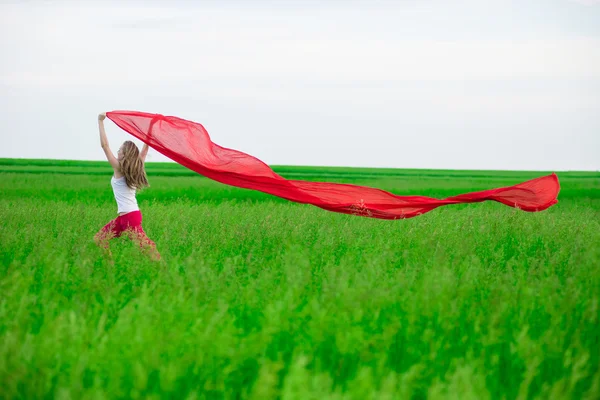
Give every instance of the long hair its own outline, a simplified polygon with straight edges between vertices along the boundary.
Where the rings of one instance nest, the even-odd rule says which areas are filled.
[[[144,162],[140,159],[138,147],[131,141],[125,141],[121,147],[122,156],[119,160],[120,169],[125,178],[126,183],[130,188],[139,190],[149,186],[144,166]]]

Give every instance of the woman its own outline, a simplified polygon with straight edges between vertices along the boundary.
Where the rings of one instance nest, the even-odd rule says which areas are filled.
[[[136,198],[136,191],[149,186],[144,168],[144,164],[148,149],[148,145],[144,145],[141,154],[135,143],[126,140],[120,147],[116,159],[110,149],[104,126],[105,113],[100,113],[98,118],[101,146],[114,172],[111,183],[118,208],[118,216],[102,228],[95,236],[95,242],[110,254],[109,245],[109,240],[114,237],[119,237],[124,233],[133,240],[139,243],[141,248],[149,253],[154,259],[159,260],[160,256],[153,241],[148,238],[142,227],[142,215],[139,209]]]

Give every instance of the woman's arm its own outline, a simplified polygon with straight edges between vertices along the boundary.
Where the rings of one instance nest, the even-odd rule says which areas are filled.
[[[142,151],[141,151],[139,156],[142,161],[145,162],[145,161],[149,148],[150,147],[146,144],[144,144]]]
[[[105,112],[98,115],[99,132],[100,136],[101,146],[110,164],[116,172],[119,170],[119,163],[117,159],[113,154],[109,146],[108,140],[106,136],[104,125],[104,120],[106,116]]]

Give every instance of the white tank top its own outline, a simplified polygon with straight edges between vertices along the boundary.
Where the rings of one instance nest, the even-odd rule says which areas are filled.
[[[129,187],[126,183],[125,177],[117,178],[113,176],[111,179],[111,184],[117,204],[118,208],[118,213],[125,213],[139,210],[136,198],[136,190]]]

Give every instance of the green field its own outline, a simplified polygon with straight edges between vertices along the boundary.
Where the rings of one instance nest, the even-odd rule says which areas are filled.
[[[496,203],[448,206],[409,220],[385,221],[327,212],[312,206],[295,204],[260,193],[217,184],[175,164],[148,163],[147,170],[151,187],[138,195],[146,232],[155,241],[164,260],[154,263],[125,238],[112,241],[112,262],[93,244],[94,233],[117,214],[110,184],[111,169],[106,162],[0,159],[0,399],[111,399],[120,398],[225,399],[600,399],[600,172],[557,172],[562,186],[558,204],[541,213],[527,213]],[[439,197],[509,185],[546,174],[542,172],[405,170],[356,168],[274,167],[275,171],[288,178],[352,183],[378,187],[399,194]]]

